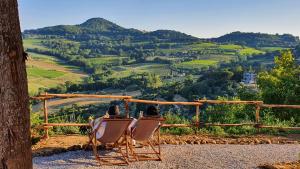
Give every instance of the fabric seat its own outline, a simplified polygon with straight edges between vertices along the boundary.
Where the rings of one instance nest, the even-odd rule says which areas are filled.
[[[103,135],[99,138],[97,138],[97,132],[101,125],[97,125],[99,126],[96,130],[92,130],[90,137],[89,135],[92,145],[94,154],[96,159],[99,163],[100,165],[104,164],[102,159],[114,158],[121,157],[124,162],[115,162],[110,160],[109,164],[115,165],[120,164],[129,164],[129,162],[127,158],[128,150],[128,140],[126,134],[127,129],[132,120],[128,118],[124,119],[116,119],[104,118],[102,122],[102,123],[106,123],[106,124]],[[117,148],[117,153],[121,154],[121,156],[100,156],[98,152],[97,147],[98,142],[102,143],[103,144],[108,144],[110,143],[114,145],[114,148]],[[125,143],[126,145],[126,155],[122,150],[122,149],[121,145]],[[121,139],[122,137],[126,139]]]
[[[160,129],[161,125],[164,120],[165,119],[159,118],[144,117],[139,119],[138,120],[134,128],[131,129],[131,133],[130,134],[131,138],[130,147],[129,147],[134,158],[139,161],[140,160],[162,160],[161,156],[160,139]],[[136,151],[132,143],[132,140],[136,140],[138,142],[145,142],[150,146],[152,151],[143,153],[141,152],[136,152]],[[157,141],[156,139],[157,148],[155,148],[155,147],[152,141],[153,141],[153,137],[156,131],[157,135]],[[154,155],[157,157],[143,157],[140,155]]]

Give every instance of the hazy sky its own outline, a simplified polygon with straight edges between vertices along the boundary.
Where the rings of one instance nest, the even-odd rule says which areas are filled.
[[[203,38],[206,37],[214,37],[222,35],[226,33],[236,31],[255,32],[278,33],[289,33],[300,36],[300,0],[19,0],[19,6],[21,26],[22,30],[62,24],[79,24],[92,17],[101,17],[109,20],[127,28],[138,28],[136,29],[151,31],[159,29],[168,29],[180,31],[195,36]]]

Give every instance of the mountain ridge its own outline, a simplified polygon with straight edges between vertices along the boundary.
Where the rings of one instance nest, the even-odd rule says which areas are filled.
[[[243,32],[238,31],[232,32],[216,38],[200,38],[181,32],[174,30],[161,29],[147,32],[132,28],[125,28],[117,24],[103,18],[91,18],[80,24],[74,25],[60,25],[52,26],[41,28],[36,29],[24,30],[23,35],[31,34],[44,35],[52,35],[65,36],[71,38],[92,38],[90,39],[108,38],[112,40],[117,40],[130,39],[134,41],[148,40],[153,41],[159,40],[160,41],[173,42],[171,41],[180,42],[189,42],[206,41],[210,41],[218,43],[223,43],[234,44],[253,47],[255,48],[262,47],[283,47],[288,48],[297,46],[300,42],[299,37],[289,34],[271,34],[265,33]]]

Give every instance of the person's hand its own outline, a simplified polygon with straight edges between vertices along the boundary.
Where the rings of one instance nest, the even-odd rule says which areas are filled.
[[[89,116],[88,120],[90,124],[94,119],[94,117],[93,116]]]
[[[102,117],[105,118],[109,118],[109,115],[107,111],[106,114]]]

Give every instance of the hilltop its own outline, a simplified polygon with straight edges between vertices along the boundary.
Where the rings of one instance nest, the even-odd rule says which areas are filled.
[[[294,36],[290,34],[285,34],[281,35],[277,34],[275,35],[263,33],[257,33],[247,32],[249,33],[243,32],[234,32],[227,34],[217,38],[212,39],[212,41],[220,43],[230,43],[247,46],[258,48],[259,47],[276,47],[291,48],[297,46],[300,42],[299,37]]]
[[[128,29],[120,26],[114,23],[109,21],[102,18],[92,18],[79,25],[60,25],[51,27],[47,27],[34,30],[24,30],[24,36],[29,34],[34,35],[49,35],[62,36],[68,39],[79,40],[92,39],[99,40],[103,39],[110,40],[122,40],[129,39],[132,41],[152,41],[150,40],[159,41],[169,41],[171,40],[181,42],[187,41],[190,42],[197,41],[198,38],[179,32],[171,30],[159,30],[151,32],[145,32],[135,29]]]
[[[76,25],[60,25],[32,30],[25,30],[23,34],[26,35],[49,35],[60,36],[69,39],[78,40],[91,39],[95,39],[99,40],[101,39],[122,41],[120,40],[129,40],[133,42],[142,41],[169,42],[187,42],[210,41],[220,43],[234,44],[247,46],[254,47],[281,47],[285,48],[290,47],[294,47],[298,45],[300,41],[299,38],[290,34],[285,34],[281,35],[277,34],[255,33],[251,32],[234,32],[221,36],[217,38],[206,39],[202,39],[188,35],[184,33],[173,30],[158,30],[150,32],[141,31],[133,28],[128,29],[102,18],[91,18],[83,23]]]

